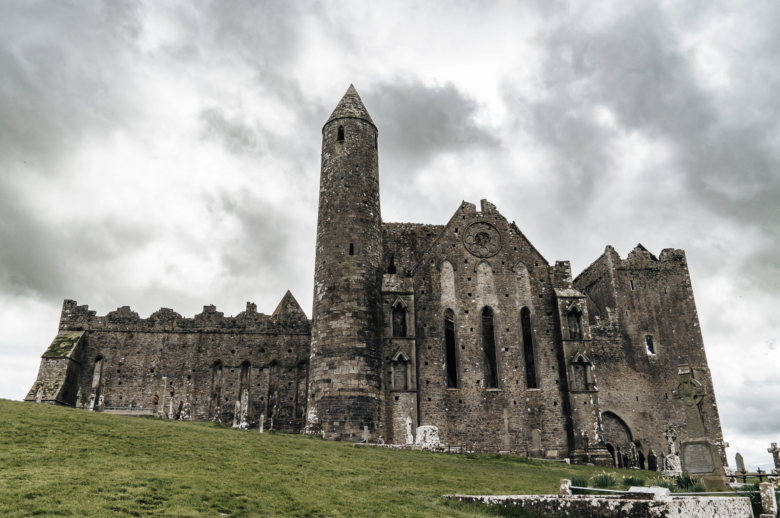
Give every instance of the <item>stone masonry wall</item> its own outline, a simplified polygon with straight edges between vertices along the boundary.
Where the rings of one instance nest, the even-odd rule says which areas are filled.
[[[658,259],[639,244],[624,260],[611,247],[573,282],[576,288],[588,295],[594,341],[593,349],[599,372],[599,391],[602,414],[613,413],[623,420],[646,457],[651,446],[656,453],[669,453],[663,433],[669,422],[677,429],[680,441],[686,438],[684,412],[681,402],[672,398],[672,392],[679,382],[676,366],[687,362],[694,370],[694,377],[704,385],[707,395],[700,404],[706,435],[717,443],[723,442],[713,385],[708,366],[685,255],[682,250],[666,249]],[[655,354],[648,354],[645,338],[652,335]]]
[[[565,455],[568,451],[566,423],[562,402],[563,392],[553,325],[555,295],[552,288],[551,267],[513,223],[509,223],[489,202],[483,201],[480,213],[473,204],[464,203],[421,259],[414,272],[414,288],[417,326],[419,402],[420,425],[437,425],[442,441],[452,444],[474,442],[505,446],[513,449],[532,450],[532,430],[541,430],[541,447]],[[484,382],[481,311],[486,307],[493,309],[499,381],[498,388],[486,388]],[[454,310],[460,387],[447,389],[445,357],[444,314],[448,308]],[[528,388],[521,333],[520,312],[522,307],[530,308],[538,388]],[[490,235],[479,237],[489,245],[481,249],[474,247],[473,228]]]
[[[311,325],[289,291],[273,316],[257,313],[254,304],[248,304],[248,309],[235,317],[226,317],[213,306],[205,306],[204,312],[191,319],[184,318],[168,309],[163,309],[144,320],[126,306],[101,317],[70,300],[65,300],[60,326],[61,332],[83,331],[81,347],[76,359],[80,367],[68,388],[73,399],[63,404],[83,406],[89,403],[97,361],[101,360],[102,374],[99,384],[104,406],[116,408],[142,407],[151,408],[154,391],[165,392],[166,412],[173,397],[175,409],[179,400],[190,402],[193,420],[206,420],[214,418],[219,405],[221,422],[231,424],[239,393],[242,365],[246,363],[248,378],[243,382],[249,393],[249,423],[256,427],[261,415],[271,419],[275,400],[279,419],[304,419],[306,408],[305,388],[301,395],[298,380],[306,377]],[[222,364],[219,386],[214,387],[215,367]],[[218,394],[219,403],[211,401],[213,394]],[[274,392],[269,394],[269,382],[273,383]],[[35,385],[31,391],[34,401]],[[80,401],[74,397],[80,392]]]

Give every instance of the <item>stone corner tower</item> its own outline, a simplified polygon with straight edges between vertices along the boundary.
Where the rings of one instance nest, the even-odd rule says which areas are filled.
[[[310,429],[319,423],[327,438],[334,440],[361,440],[366,425],[373,441],[383,434],[382,348],[381,341],[381,275],[382,245],[378,161],[377,129],[356,90],[351,84],[348,90],[324,125],[323,130],[312,322],[309,397],[307,425]]]

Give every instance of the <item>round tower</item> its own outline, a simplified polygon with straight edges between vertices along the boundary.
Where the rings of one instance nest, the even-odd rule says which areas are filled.
[[[323,127],[320,188],[317,233],[309,393],[307,426],[320,424],[328,439],[361,440],[366,425],[372,441],[382,434],[382,417],[381,294],[382,252],[377,140],[378,131],[352,84]]]

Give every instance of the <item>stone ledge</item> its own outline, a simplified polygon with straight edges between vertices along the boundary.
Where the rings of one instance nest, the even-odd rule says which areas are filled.
[[[543,495],[443,495],[442,498],[464,502],[488,505],[502,505],[508,507],[521,507],[526,510],[545,516],[556,517],[562,514],[568,516],[585,516],[597,518],[656,518],[660,516],[677,516],[689,518],[747,518],[753,516],[749,500],[745,497],[721,497],[657,496],[638,493],[634,495],[606,496],[575,495],[571,496]]]

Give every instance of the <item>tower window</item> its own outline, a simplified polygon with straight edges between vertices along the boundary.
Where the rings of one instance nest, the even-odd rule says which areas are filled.
[[[494,314],[491,308],[485,307],[482,312],[482,331],[483,353],[483,364],[485,376],[484,386],[487,388],[498,388],[497,361],[494,328]]]
[[[458,388],[458,377],[457,354],[455,334],[454,313],[451,309],[447,309],[444,316],[445,340],[446,367],[447,379],[447,388]]]
[[[634,291],[635,289],[633,280],[630,280],[630,287],[631,291]]]
[[[534,354],[531,330],[530,315],[528,308],[524,307],[521,311],[521,322],[523,341],[523,345],[526,373],[526,378],[527,388],[538,388],[536,376],[536,372],[534,358]]]
[[[374,136],[375,144],[375,150],[378,150],[378,134]]]
[[[647,351],[647,354],[651,355],[655,355],[656,354],[655,349],[653,338],[651,335],[646,335],[645,338],[645,343]]]
[[[353,243],[350,243],[349,248],[349,255],[352,256],[354,255],[354,247]]]
[[[344,141],[345,139],[344,132],[344,128],[343,126],[339,126],[338,128],[337,139],[339,141]]]

